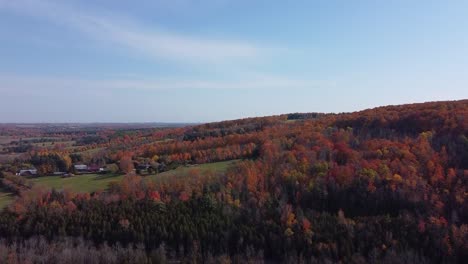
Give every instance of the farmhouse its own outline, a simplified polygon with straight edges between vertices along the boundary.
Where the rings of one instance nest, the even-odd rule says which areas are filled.
[[[76,164],[78,165],[74,165],[74,169],[78,172],[83,172],[88,171],[88,166],[83,164]]]
[[[75,172],[82,174],[91,173],[105,172],[106,170],[98,165],[75,164],[74,167]]]

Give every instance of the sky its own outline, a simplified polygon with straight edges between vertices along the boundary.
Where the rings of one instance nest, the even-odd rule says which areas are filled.
[[[143,0],[136,1],[116,0],[0,0],[0,122],[207,122],[297,112],[350,112],[384,105],[468,98],[468,1],[396,0],[391,1],[361,0],[348,1],[318,0],[293,1],[233,0]]]

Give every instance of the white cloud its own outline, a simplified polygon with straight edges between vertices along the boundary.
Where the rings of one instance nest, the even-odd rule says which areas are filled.
[[[164,59],[184,63],[202,64],[207,63],[225,63],[227,67],[232,62],[236,62],[244,68],[250,60],[255,60],[262,57],[269,48],[257,46],[248,42],[209,38],[197,36],[190,36],[178,33],[143,27],[132,20],[104,12],[92,13],[76,6],[66,5],[59,1],[37,0],[0,0],[0,11],[13,12],[20,15],[47,21],[61,27],[66,27],[98,41],[105,42],[107,47],[116,44],[121,47],[127,48],[130,53],[136,53],[159,60]],[[12,95],[39,96],[53,92],[65,93],[85,91],[89,94],[104,94],[115,91],[143,91],[185,89],[280,89],[329,87],[334,85],[324,81],[301,80],[285,77],[259,76],[246,69],[229,73],[230,77],[221,79],[214,76],[207,79],[182,79],[178,78],[152,79],[138,79],[138,76],[107,79],[58,78],[54,77],[0,74],[0,92]]]
[[[258,58],[263,50],[269,50],[265,47],[259,47],[246,41],[213,38],[202,36],[190,36],[174,32],[145,27],[128,18],[119,17],[114,14],[110,15],[104,13],[100,14],[91,13],[75,6],[67,6],[57,2],[30,0],[0,0],[0,8],[28,16],[32,16],[41,19],[45,19],[57,25],[67,27],[100,41],[107,41],[125,48],[131,52],[157,59],[165,59],[186,62],[200,62],[217,63]]]

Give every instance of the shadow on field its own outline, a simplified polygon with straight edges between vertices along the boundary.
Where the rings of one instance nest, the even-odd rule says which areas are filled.
[[[121,175],[116,174],[103,174],[101,175],[100,175],[93,179],[94,180],[101,180],[117,177]]]

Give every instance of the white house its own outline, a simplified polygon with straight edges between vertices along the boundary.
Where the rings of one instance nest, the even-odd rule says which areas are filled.
[[[78,171],[84,171],[88,170],[88,166],[83,164],[76,164],[78,165],[74,165],[75,170]]]

